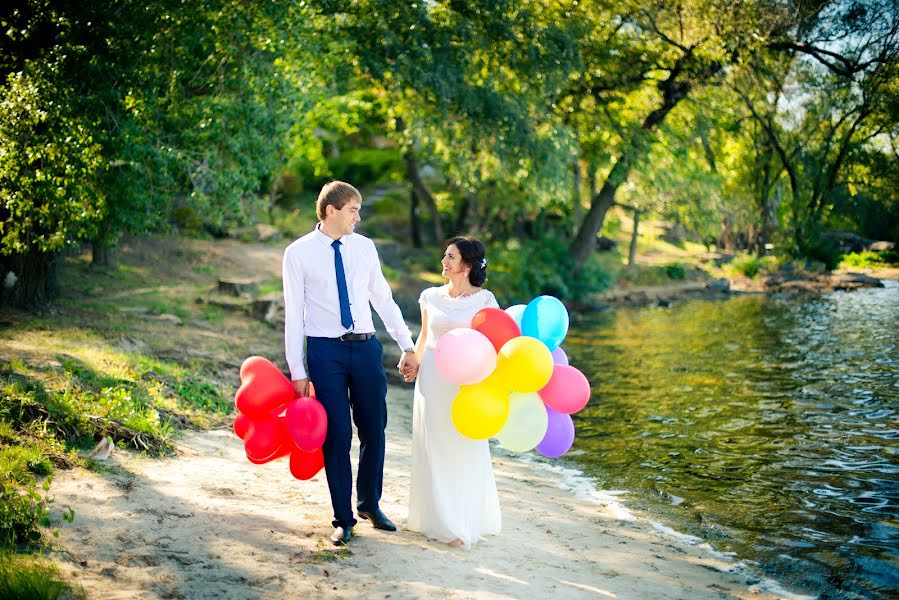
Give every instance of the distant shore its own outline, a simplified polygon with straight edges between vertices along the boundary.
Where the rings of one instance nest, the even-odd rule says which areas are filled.
[[[753,279],[743,278],[728,280],[694,281],[655,286],[621,286],[592,296],[586,302],[580,303],[580,307],[596,310],[619,307],[667,306],[674,302],[692,299],[724,299],[736,294],[754,293],[761,294],[802,294],[831,293],[837,291],[849,291],[871,287],[882,287],[881,279],[899,279],[899,268],[865,269],[837,270],[827,273],[812,275],[796,275],[774,274]]]

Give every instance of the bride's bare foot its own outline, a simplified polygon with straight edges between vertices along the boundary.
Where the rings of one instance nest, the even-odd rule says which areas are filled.
[[[447,543],[450,547],[457,548],[463,545],[463,541],[461,539],[457,538]]]

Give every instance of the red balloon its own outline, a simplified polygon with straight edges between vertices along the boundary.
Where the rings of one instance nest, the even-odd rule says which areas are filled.
[[[288,455],[295,449],[290,442],[284,444],[271,456],[263,460],[256,460],[248,455],[247,457],[250,462],[254,464],[264,464],[278,459]]]
[[[291,474],[297,479],[302,480],[306,480],[310,479],[318,473],[324,466],[324,459],[322,450],[320,448],[312,452],[305,452],[297,448],[291,452],[289,465]]]
[[[483,308],[475,314],[471,322],[471,328],[480,332],[488,338],[498,353],[506,342],[513,338],[521,336],[520,328],[513,318],[506,312],[498,308]]]
[[[288,434],[283,418],[269,418],[252,421],[245,437],[245,451],[248,458],[258,464],[272,460],[277,457],[279,451],[282,451],[282,447],[292,443]]]
[[[548,407],[560,413],[571,414],[578,412],[586,405],[590,398],[591,392],[590,385],[587,379],[579,370],[572,366],[555,364],[553,370],[552,375],[548,383],[538,393]]]
[[[251,356],[244,361],[241,367],[240,376],[242,383],[235,395],[235,401],[237,408],[240,412],[253,417],[265,417],[282,407],[295,396],[293,385],[274,364],[261,356]]]
[[[233,424],[233,432],[241,439],[245,439],[247,433],[252,422],[252,419],[243,413],[239,413],[235,418]]]
[[[306,452],[312,452],[320,448],[324,442],[327,431],[327,415],[323,406],[315,399],[311,397],[298,397],[288,403],[285,418],[286,427],[291,438],[299,449]]]

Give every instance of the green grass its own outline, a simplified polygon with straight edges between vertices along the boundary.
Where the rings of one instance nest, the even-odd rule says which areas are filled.
[[[0,554],[0,599],[45,600],[56,600],[64,594],[68,597],[85,598],[83,590],[74,590],[69,585],[62,581],[58,569],[47,561],[39,558],[10,553]]]

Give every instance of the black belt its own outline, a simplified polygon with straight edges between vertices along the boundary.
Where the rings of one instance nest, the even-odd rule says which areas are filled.
[[[347,333],[335,339],[343,341],[365,341],[375,336],[375,333]]]

